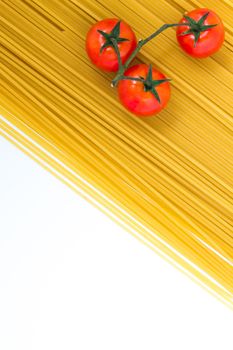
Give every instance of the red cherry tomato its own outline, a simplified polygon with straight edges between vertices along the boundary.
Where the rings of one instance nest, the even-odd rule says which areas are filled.
[[[186,14],[179,23],[185,23],[189,22],[190,26],[185,26],[177,27],[177,39],[181,47],[185,52],[194,57],[199,58],[204,58],[209,56],[213,54],[218,51],[221,47],[224,41],[225,33],[224,26],[221,20],[216,13],[206,8],[197,9]]]
[[[123,64],[124,64],[136,47],[137,43],[136,37],[130,26],[126,23],[117,19],[105,19],[100,21],[93,25],[87,34],[86,41],[86,50],[91,61],[98,67],[103,70],[108,71],[118,71],[118,64],[117,55],[114,48],[111,44],[111,38],[115,38],[117,42]]]
[[[153,83],[153,87],[151,88],[151,84],[144,83],[140,81],[126,80],[120,80],[118,86],[119,99],[124,106],[130,111],[135,114],[139,116],[148,116],[159,113],[167,104],[169,100],[170,96],[170,85],[167,79],[162,73],[151,67],[151,76]],[[145,64],[139,64],[131,67],[127,70],[124,75],[129,77],[142,79],[147,80],[149,76],[150,67]],[[152,91],[153,88],[156,91]]]

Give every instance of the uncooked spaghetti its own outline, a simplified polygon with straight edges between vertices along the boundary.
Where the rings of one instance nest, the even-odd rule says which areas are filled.
[[[230,1],[192,0],[170,0],[155,2],[148,0],[117,1],[113,0],[0,0],[0,115],[0,133],[20,147],[73,188],[82,190],[83,194],[150,245],[160,251],[229,305],[233,304],[233,105],[233,67],[232,60],[233,30],[232,26],[233,6]],[[222,50],[211,58],[201,61],[191,59],[180,50],[174,38],[175,32],[171,29],[143,48],[138,57],[140,61],[152,63],[172,79],[173,93],[169,107],[156,117],[142,120],[130,114],[118,102],[115,90],[110,88],[111,77],[95,68],[86,57],[85,46],[85,36],[90,26],[97,20],[107,17],[121,18],[130,24],[139,38],[143,38],[165,23],[176,23],[185,11],[198,7],[213,7],[223,19],[226,30],[226,40]]]

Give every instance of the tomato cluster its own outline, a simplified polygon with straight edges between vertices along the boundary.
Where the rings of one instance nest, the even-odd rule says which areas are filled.
[[[147,116],[159,113],[168,103],[170,96],[170,85],[169,80],[160,72],[151,66],[140,64],[127,68],[139,50],[140,40],[138,44],[135,34],[129,25],[123,21],[116,19],[105,19],[98,22],[92,26],[87,35],[86,42],[86,50],[91,61],[100,69],[110,72],[123,72],[116,81],[118,85],[118,92],[121,103],[131,112],[139,116]],[[220,18],[212,11],[204,8],[192,11],[184,16],[178,24],[164,25],[158,33],[169,27],[177,26],[177,40],[182,49],[188,54],[196,58],[205,58],[217,52],[221,47],[224,41],[224,27]],[[150,36],[145,42],[147,42],[157,35],[157,31],[154,36]]]

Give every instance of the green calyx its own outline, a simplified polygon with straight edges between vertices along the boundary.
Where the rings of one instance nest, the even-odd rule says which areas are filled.
[[[186,20],[190,28],[186,31],[180,34],[180,36],[184,36],[189,34],[193,34],[195,38],[194,43],[194,47],[196,47],[197,43],[202,32],[204,32],[218,25],[219,24],[207,25],[203,24],[209,15],[209,12],[208,12],[204,14],[199,21],[196,21],[192,18],[188,16],[184,15],[184,17]]]
[[[107,33],[101,30],[97,30],[105,39],[105,43],[101,46],[100,51],[101,54],[105,48],[110,47],[114,48],[114,41],[117,43],[126,42],[124,41],[129,41],[129,39],[120,37],[120,27],[121,21],[118,21],[110,33]]]
[[[144,85],[144,90],[147,92],[151,92],[159,103],[161,103],[160,97],[156,89],[156,87],[166,82],[168,82],[172,80],[170,79],[165,79],[157,80],[153,80],[152,73],[152,65],[149,65],[149,68],[148,73],[146,79],[145,79],[142,81]]]

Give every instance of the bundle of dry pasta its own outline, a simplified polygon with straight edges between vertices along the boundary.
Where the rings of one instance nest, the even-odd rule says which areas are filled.
[[[90,200],[140,238],[190,275],[229,305],[233,305],[233,125],[232,119],[233,77],[232,53],[233,47],[233,29],[231,25],[233,6],[230,1],[192,0],[166,0],[158,2],[147,0],[97,0],[0,0],[0,115],[0,133],[10,140],[73,188]],[[116,92],[109,88],[111,77],[95,68],[86,57],[85,46],[85,36],[92,23],[106,17],[122,18],[131,24],[139,39],[143,38],[164,23],[176,23],[184,12],[198,6],[209,7],[213,6],[225,23],[226,41],[221,51],[207,60],[193,60],[182,52],[174,39],[174,30],[165,32],[141,51],[138,59],[144,62],[151,62],[173,80],[173,94],[168,108],[155,117],[142,120],[130,114],[117,101]]]

